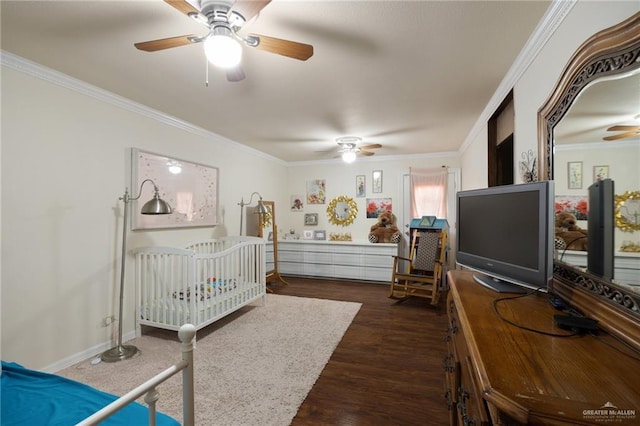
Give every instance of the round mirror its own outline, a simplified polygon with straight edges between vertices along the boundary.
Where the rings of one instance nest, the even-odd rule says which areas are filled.
[[[632,232],[640,229],[640,191],[628,191],[623,194],[615,196],[615,221],[617,227],[626,232]]]
[[[350,225],[356,218],[358,210],[357,205],[352,198],[344,196],[340,196],[331,200],[327,208],[327,213],[330,223],[342,226]]]

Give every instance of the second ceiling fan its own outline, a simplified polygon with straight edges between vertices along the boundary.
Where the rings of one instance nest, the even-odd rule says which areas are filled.
[[[358,155],[363,156],[371,156],[375,153],[367,150],[381,148],[382,144],[373,144],[358,146],[362,139],[358,137],[349,136],[338,138],[336,141],[340,147],[338,151],[343,160],[348,163],[352,163]]]
[[[256,34],[250,34],[243,38],[239,33],[244,24],[256,16],[272,0],[193,0],[189,2],[185,0],[164,0],[171,6],[209,28],[209,32],[203,36],[199,36],[192,34],[136,43],[133,45],[140,50],[151,52],[203,42],[206,56],[209,61],[215,65],[226,69],[228,80],[233,82],[243,80],[245,76],[240,64],[243,45],[261,50],[304,61],[310,58],[313,54],[313,46],[307,44]]]

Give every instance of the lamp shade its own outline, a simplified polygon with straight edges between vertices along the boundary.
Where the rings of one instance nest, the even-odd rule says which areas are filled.
[[[241,60],[242,52],[242,47],[238,41],[234,39],[229,28],[221,26],[214,28],[213,34],[208,37],[204,42],[204,46],[205,54],[209,62],[216,66],[223,68],[232,68],[238,66]]]
[[[262,200],[259,200],[258,204],[255,208],[254,210],[254,214],[268,214],[269,212],[265,205],[263,204]]]
[[[153,199],[147,202],[142,206],[141,210],[141,214],[150,215],[154,215],[171,214],[172,210],[171,206],[166,202],[160,198],[158,192],[156,192]]]
[[[353,163],[356,159],[356,153],[353,151],[347,151],[342,154],[342,159],[347,163]]]

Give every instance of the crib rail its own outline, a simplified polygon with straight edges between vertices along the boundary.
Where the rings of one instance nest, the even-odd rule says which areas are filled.
[[[224,237],[224,238],[199,241],[188,245],[184,248],[158,247],[140,248],[136,254],[136,274],[139,324],[174,329],[187,322],[195,324],[198,329],[207,325],[266,294],[266,257],[264,240],[256,237]]]
[[[191,324],[184,324],[180,329],[178,334],[181,341],[182,360],[142,384],[77,424],[79,426],[97,425],[126,406],[130,404],[143,395],[149,408],[149,425],[156,426],[156,404],[159,398],[157,387],[176,374],[182,371],[183,409],[183,426],[193,426],[195,406],[194,399],[194,380],[193,351],[195,342],[196,328]]]

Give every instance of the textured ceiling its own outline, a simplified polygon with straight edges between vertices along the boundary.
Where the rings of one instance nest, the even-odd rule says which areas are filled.
[[[375,157],[457,151],[464,141],[551,2],[542,1],[273,1],[264,8],[256,20],[249,23],[241,30],[314,45],[314,56],[304,62],[246,47],[242,58],[246,80],[230,84],[221,70],[210,67],[206,87],[206,62],[201,43],[152,53],[139,51],[132,45],[137,42],[188,34],[205,35],[207,29],[161,1],[1,1],[3,49],[288,162],[333,159],[338,148],[335,139],[342,136],[360,136],[364,144],[381,143]]]

